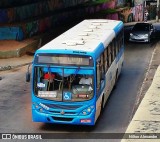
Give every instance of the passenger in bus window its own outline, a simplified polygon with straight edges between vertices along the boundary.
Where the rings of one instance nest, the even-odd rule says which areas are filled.
[[[46,72],[48,73],[44,73],[43,80],[44,85],[45,83],[45,88],[44,86],[43,91],[49,91],[51,86],[49,85],[52,83],[53,83],[52,88],[54,88],[53,85],[54,85],[53,81],[54,83],[55,74],[51,73],[50,73]]]
[[[45,73],[44,75],[44,79],[49,80],[51,82],[53,82],[54,77],[55,79],[55,74],[51,73]]]
[[[79,84],[91,85],[92,83],[92,78],[86,75],[80,79]]]

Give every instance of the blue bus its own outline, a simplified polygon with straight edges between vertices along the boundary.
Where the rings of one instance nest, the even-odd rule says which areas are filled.
[[[97,119],[100,115],[111,92],[117,80],[122,68],[124,57],[124,46],[123,23],[120,21],[104,19],[93,19],[89,20],[85,20],[81,22],[45,45],[36,51],[33,62],[32,67],[32,83],[31,87],[32,107],[32,118],[34,122],[38,122],[62,124],[91,125],[95,125]]]

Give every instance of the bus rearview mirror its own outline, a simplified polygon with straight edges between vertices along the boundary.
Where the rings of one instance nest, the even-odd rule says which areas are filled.
[[[27,72],[26,75],[26,82],[30,82],[30,75],[31,77],[29,70],[31,64],[32,64],[31,62],[28,66]]]
[[[26,74],[26,82],[30,82],[30,73],[28,71]]]

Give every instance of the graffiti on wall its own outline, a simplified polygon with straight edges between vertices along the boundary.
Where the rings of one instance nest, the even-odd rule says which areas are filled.
[[[102,4],[102,9],[106,9],[109,8],[114,9],[116,6],[116,2],[118,1],[114,0],[110,0],[112,1],[104,2],[106,3]]]
[[[106,16],[104,18],[116,20],[121,20],[126,23],[129,22],[134,22],[143,21],[143,4],[139,4],[133,7],[123,8],[118,9],[117,12],[106,14]],[[111,9],[115,9],[118,4],[123,4],[124,2],[124,0],[118,0],[120,1],[112,0],[110,1],[105,3],[101,5],[95,6],[91,6],[86,8],[86,12],[88,12],[88,14],[97,14],[95,13],[101,10]]]
[[[37,34],[40,33],[46,32],[48,30],[53,29],[59,26],[63,23],[63,24],[70,20],[74,21],[72,20],[75,18],[79,18],[83,19],[86,16],[94,15],[98,12],[109,8],[111,9],[116,7],[116,3],[115,0],[111,1],[100,5],[84,7],[73,9],[68,10],[64,12],[63,11],[54,13],[50,15],[43,17],[39,17],[39,19],[33,19],[32,21],[20,23],[18,25],[22,30],[24,39],[25,38],[27,38]],[[7,12],[2,10],[1,12],[0,10],[0,21],[7,21],[12,22],[12,21],[21,19],[26,12],[28,13],[26,16],[27,17],[33,16],[37,14],[44,14],[41,12],[47,12],[47,10],[53,11],[55,9],[67,7],[63,5],[66,1],[64,0],[47,0],[47,1],[46,5],[39,5],[39,9],[40,9],[41,13],[39,13],[39,10],[35,10],[36,9],[34,4],[29,6],[32,7],[32,11],[25,6],[24,7],[20,7],[15,10],[13,8],[7,9]],[[122,20],[124,22],[143,21],[143,4],[139,4],[134,7],[130,8],[126,8],[118,10],[113,13],[106,14],[103,18],[110,19],[118,20]],[[69,6],[74,5],[74,4],[82,2],[83,1],[73,0],[68,0],[68,3],[69,1],[71,5],[66,5]],[[123,3],[123,0],[119,0]],[[28,14],[31,13],[32,13],[32,15]],[[6,15],[8,16],[6,19]],[[14,13],[16,12],[17,14]]]
[[[126,22],[130,22],[128,21],[132,22],[133,20],[133,16],[132,9],[130,8],[129,8],[122,10],[119,14],[119,19],[126,23]]]
[[[40,1],[36,0],[39,2],[35,3],[32,3],[25,5],[14,7],[3,9],[0,10],[0,23],[5,23],[20,22],[29,19],[33,17],[36,17],[51,13],[58,9],[62,9],[73,6],[83,3],[85,1],[79,0],[52,0]]]
[[[141,4],[134,7],[130,8],[119,9],[121,10],[118,9],[117,12],[106,14],[106,16],[102,18],[117,20],[121,20],[126,23],[127,22],[139,21],[143,21],[143,4]],[[124,4],[124,1],[122,0],[117,1],[115,0],[111,0],[111,1],[101,4],[103,5],[92,6],[88,7],[85,9],[87,14],[93,15],[102,10],[111,9],[115,9],[118,4],[121,5],[119,4]]]
[[[118,13],[113,13],[115,14],[107,14],[105,18],[107,19],[118,20],[119,20],[119,18]]]
[[[10,7],[16,4],[18,5],[22,5],[26,4],[31,3],[42,1],[43,0],[20,0],[22,1],[18,0],[0,0],[0,7],[3,8]]]
[[[3,28],[3,26],[0,31],[0,35],[4,35],[4,29],[9,29],[8,32],[6,32],[5,36],[1,36],[0,39],[9,39],[22,40],[22,39],[30,37],[39,33],[43,33],[52,28],[55,29],[59,26],[62,25],[68,21],[68,19],[71,19],[76,18],[79,16],[85,16],[81,14],[85,12],[85,9],[80,9],[79,7],[79,9],[64,11],[66,12],[57,12],[47,16],[42,16],[37,19],[35,19],[33,18],[32,20],[20,22],[15,24],[13,23],[9,26],[7,28]],[[30,8],[26,7],[27,6],[16,8],[17,9],[10,8],[6,10],[0,10],[0,21],[7,22],[12,22],[16,19],[17,20],[23,18],[23,13],[24,15],[27,10],[28,15],[26,16],[30,16],[34,17],[35,12],[39,13],[34,9],[35,4],[31,5],[30,4]],[[62,7],[62,2],[62,0],[55,0],[53,4],[52,2],[52,6],[59,8]],[[40,6],[39,8],[41,12],[45,12],[45,9],[50,9],[51,3],[49,5],[39,5]],[[73,3],[73,0],[71,0],[69,1],[73,4],[79,3],[84,1],[80,1],[74,0],[76,2]],[[52,0],[48,0],[48,2],[54,1]],[[10,30],[14,28],[12,27],[18,27],[13,29],[15,30]],[[15,12],[17,13],[15,17]],[[32,7],[32,10],[29,9]],[[44,14],[42,13],[41,13],[42,15]],[[61,2],[61,3],[57,3],[60,2]],[[29,14],[31,13],[32,15]],[[17,33],[19,34],[14,34]]]
[[[133,8],[133,15],[135,20],[134,21],[138,22],[139,21],[143,21],[143,5],[141,4],[138,5]]]
[[[61,25],[62,25],[68,21],[69,19],[73,19],[73,17],[78,18],[76,17],[81,18],[79,17],[86,15],[81,13],[85,13],[84,9],[77,9],[73,11],[63,12],[50,16],[29,22],[23,23],[18,26],[22,28],[20,29],[22,29],[24,38],[30,37],[37,34],[38,33],[43,33],[52,28],[52,29],[56,28]]]
[[[1,28],[0,26],[0,39],[3,40],[8,39],[23,40],[23,32],[21,28],[19,27],[3,27]]]
[[[125,0],[117,0],[117,2],[116,6],[121,6],[125,4]]]
[[[126,23],[129,22],[134,22],[143,21],[143,4],[139,4],[139,5],[134,6],[136,7],[129,8],[122,10],[119,14],[119,19]]]
[[[148,19],[151,20],[155,19],[157,12],[156,14],[157,2],[155,1],[146,1],[146,9],[147,9],[149,14]]]

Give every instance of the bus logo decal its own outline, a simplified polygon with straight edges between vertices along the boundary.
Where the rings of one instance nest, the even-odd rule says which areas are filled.
[[[59,113],[63,115],[66,113],[63,111],[63,110]]]

